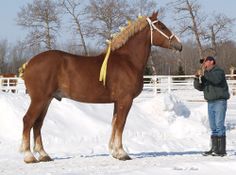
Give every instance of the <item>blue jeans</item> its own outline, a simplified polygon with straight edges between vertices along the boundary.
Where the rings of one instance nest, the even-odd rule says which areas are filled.
[[[225,118],[227,107],[227,100],[214,100],[216,101],[212,101],[208,102],[208,111],[209,123],[211,131],[211,135],[214,136],[225,136]]]

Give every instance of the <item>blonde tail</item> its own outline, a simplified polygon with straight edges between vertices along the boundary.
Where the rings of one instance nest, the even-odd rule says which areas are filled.
[[[18,69],[19,75],[20,78],[24,79],[24,73],[28,62],[25,63]]]

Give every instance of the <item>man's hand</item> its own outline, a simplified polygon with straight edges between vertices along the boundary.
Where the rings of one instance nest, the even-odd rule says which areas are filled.
[[[202,69],[198,69],[195,74],[196,77],[200,77],[203,76],[203,70]]]

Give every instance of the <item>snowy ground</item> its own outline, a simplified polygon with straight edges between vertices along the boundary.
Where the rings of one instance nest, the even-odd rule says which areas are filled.
[[[28,107],[29,103],[29,97],[24,94],[10,94],[0,93],[0,175],[79,175],[96,174],[101,175],[110,174],[145,175],[143,174],[178,175],[192,174],[201,175],[208,174],[220,175],[225,174],[230,175],[236,173],[236,107],[236,97],[232,97],[228,102],[227,123],[227,151],[228,155],[225,157],[205,157],[201,156],[201,152],[209,149],[209,133],[207,117],[206,102],[187,102],[181,101],[173,94],[162,94],[158,95],[154,98],[137,98],[133,105],[128,118],[124,133],[123,141],[125,149],[133,159],[129,161],[119,161],[109,156],[107,147],[110,134],[113,105],[109,104],[84,104],[65,99],[60,102],[53,100],[47,115],[42,131],[45,149],[54,160],[53,162],[30,164],[23,163],[23,155],[18,152],[21,139],[22,125],[22,118]]]

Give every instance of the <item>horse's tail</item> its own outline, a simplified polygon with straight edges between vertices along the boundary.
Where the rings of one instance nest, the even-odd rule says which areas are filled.
[[[24,79],[24,74],[26,67],[28,63],[27,61],[26,63],[22,64],[22,66],[18,69],[19,75],[20,78]]]

